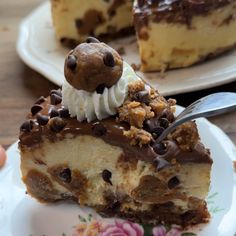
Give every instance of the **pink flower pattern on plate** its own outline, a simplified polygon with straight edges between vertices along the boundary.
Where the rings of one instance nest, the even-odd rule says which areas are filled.
[[[161,226],[154,227],[152,231],[153,235],[154,236],[181,236],[182,232],[181,234],[181,228],[178,226],[172,226],[172,228],[167,232],[166,228],[164,226],[160,225]]]
[[[138,224],[127,221],[117,220],[115,220],[114,224],[111,224],[107,225],[103,230],[102,228],[102,232],[97,235],[99,236],[144,236],[144,231],[142,226]]]

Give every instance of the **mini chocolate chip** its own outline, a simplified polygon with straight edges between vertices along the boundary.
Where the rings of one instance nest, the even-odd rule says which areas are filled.
[[[143,126],[144,124],[144,129],[149,132],[152,133],[154,132],[156,128],[160,126],[159,121],[157,118],[152,118],[148,120],[145,120]]]
[[[62,170],[59,174],[60,179],[64,182],[69,183],[71,182],[71,170],[68,168],[66,168]]]
[[[103,84],[98,85],[96,89],[96,92],[99,94],[103,94],[104,91],[106,86],[105,86],[104,82]]]
[[[37,113],[43,109],[44,108],[40,105],[36,104],[31,107],[31,112],[33,116],[37,114]]]
[[[30,132],[33,128],[33,124],[35,123],[31,120],[28,120],[24,122],[20,127],[20,131],[23,132]]]
[[[100,43],[100,42],[97,38],[93,37],[88,37],[86,40],[87,43]]]
[[[110,207],[113,212],[116,211],[118,211],[121,206],[121,205],[120,201],[116,200],[114,200],[114,201],[111,205]]]
[[[168,166],[170,166],[170,163],[164,159],[159,157],[157,157],[154,162],[156,165],[157,170],[159,171]]]
[[[93,132],[96,136],[100,136],[105,135],[107,131],[104,125],[100,123],[96,122],[98,123],[94,123],[92,128]]]
[[[112,17],[116,15],[116,11],[114,10],[112,10],[108,12],[109,16]]]
[[[51,103],[52,105],[56,105],[61,103],[62,99],[61,97],[54,93],[50,95]]]
[[[107,51],[104,56],[103,61],[106,66],[110,67],[114,67],[115,65],[115,61],[112,53],[108,51]]]
[[[166,129],[167,127],[168,129],[169,123],[168,119],[164,118],[160,118],[159,120],[160,124],[160,126]]]
[[[61,97],[62,97],[62,94],[60,89],[58,90],[53,89],[53,90],[50,91],[50,95],[55,94]]]
[[[36,118],[39,125],[46,125],[47,124],[49,120],[48,116],[39,114],[37,114]]]
[[[103,169],[102,176],[103,180],[111,185],[112,185],[111,179],[112,175],[112,174],[109,170],[105,169],[104,171]]]
[[[57,109],[53,107],[50,111],[49,115],[50,113],[50,118],[56,117],[59,116],[59,113]]]
[[[63,118],[69,118],[70,117],[69,110],[66,108],[62,108],[58,110],[59,114],[60,117]]]
[[[163,127],[157,127],[152,130],[152,134],[154,134],[155,133],[158,138],[162,133],[163,133],[164,129]]]
[[[76,19],[75,22],[76,27],[80,28],[83,24],[83,21],[80,19]]]
[[[36,100],[35,104],[40,104],[44,102],[45,102],[46,98],[43,96],[40,97]]]
[[[172,189],[178,186],[180,183],[179,179],[175,176],[171,178],[168,182],[168,188],[171,189]]]
[[[73,55],[69,55],[67,59],[67,67],[72,70],[76,70],[75,69],[77,65],[77,58]]]
[[[154,143],[153,148],[153,149],[157,154],[162,155],[166,153],[167,149],[165,145],[166,144],[160,143]]]
[[[66,125],[66,123],[62,118],[58,117],[54,117],[49,120],[50,129],[55,132],[60,132]]]
[[[139,101],[137,102],[145,103],[145,104],[149,103],[150,99],[149,94],[149,92],[145,90],[144,91],[140,91],[135,94],[134,96],[134,100]]]

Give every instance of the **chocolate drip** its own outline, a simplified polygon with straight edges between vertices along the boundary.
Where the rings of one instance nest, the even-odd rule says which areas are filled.
[[[155,22],[165,21],[169,22],[176,22],[185,24],[190,25],[191,23],[192,17],[196,15],[200,15],[205,16],[213,10],[217,9],[231,3],[231,0],[203,0],[199,1],[187,0],[167,0],[169,1],[161,0],[144,0],[142,1],[138,1],[134,9],[134,21],[137,29],[140,29],[143,25],[147,25],[151,14],[151,19]]]
[[[34,129],[26,132],[21,129],[19,146],[20,145],[21,149],[27,148],[34,149],[38,148],[43,140],[45,138],[52,142],[54,142],[65,139],[68,133],[74,137],[78,135],[89,135],[100,138],[111,145],[118,146],[123,149],[126,161],[140,160],[152,163],[156,166],[156,159],[162,159],[170,163],[174,159],[180,163],[187,163],[191,162],[202,163],[213,163],[209,155],[209,151],[199,142],[191,152],[188,151],[184,152],[180,148],[172,139],[165,142],[165,152],[160,153],[154,152],[155,148],[150,145],[143,145],[142,147],[130,145],[130,139],[123,135],[123,132],[130,128],[128,124],[124,122],[116,122],[115,116],[101,121],[96,120],[90,123],[86,122],[80,122],[75,118],[70,118],[64,117],[58,118],[63,125],[60,129],[56,129],[56,134],[53,128],[58,126],[52,126],[51,120],[56,118],[50,118],[51,111],[59,111],[64,108],[61,104],[53,105],[49,103],[50,99],[48,99],[40,105],[44,108],[40,111],[41,115],[48,116],[49,120],[48,124],[41,126],[37,123],[37,116],[29,113],[28,117],[34,124]],[[94,126],[101,127],[107,132],[102,132],[102,135],[98,137],[96,132],[94,132]]]

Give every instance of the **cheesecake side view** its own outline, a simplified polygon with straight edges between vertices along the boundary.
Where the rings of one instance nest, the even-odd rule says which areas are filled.
[[[159,0],[124,0],[120,1],[114,0],[107,1],[101,0],[92,0],[86,1],[82,0],[51,0],[52,10],[52,17],[57,39],[63,44],[71,47],[81,42],[91,35],[107,41],[132,34],[136,32],[142,71],[146,72],[153,71],[164,71],[168,69],[179,68],[183,68],[219,55],[235,47],[236,41],[236,0],[203,0],[199,1],[185,0],[173,0],[169,1]]]
[[[160,143],[155,142],[157,138],[175,119],[174,114],[175,100],[171,99],[167,100],[155,90],[141,80],[115,50],[93,38],[89,38],[89,43],[82,43],[69,53],[65,61],[65,73],[66,81],[63,85],[61,90],[52,90],[48,98],[40,97],[31,108],[31,112],[20,128],[20,137],[19,146],[21,157],[21,164],[22,178],[30,195],[42,202],[53,202],[71,199],[83,206],[90,206],[104,217],[119,217],[128,219],[133,221],[155,225],[159,223],[174,224],[185,226],[206,222],[210,219],[205,199],[209,189],[212,161],[209,150],[201,143],[195,122],[188,122],[180,126],[176,130]]]
[[[206,0],[200,1],[179,0],[175,1],[137,1],[134,5],[134,23],[137,35],[139,47],[139,52],[142,64],[142,71],[149,71],[164,70],[168,69],[187,67],[194,64],[216,56],[234,47],[236,43],[236,22],[235,18],[236,8],[236,1],[220,0]]]
[[[132,22],[132,0],[114,0],[110,1],[98,0],[51,0],[52,10],[52,17],[55,29],[57,39],[64,45],[71,47],[75,46],[79,42],[84,42],[88,36],[94,36],[99,38],[108,40],[127,35],[134,33],[133,23]]]

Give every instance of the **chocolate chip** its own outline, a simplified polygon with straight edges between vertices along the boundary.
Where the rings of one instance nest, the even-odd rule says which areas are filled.
[[[23,132],[30,132],[33,128],[33,124],[35,123],[31,120],[28,120],[24,122],[20,127],[20,131]]]
[[[155,137],[158,137],[163,133],[164,129],[163,127],[157,127],[153,129],[152,132],[153,136],[155,133]]]
[[[96,122],[98,123],[94,123],[92,128],[93,132],[96,136],[100,136],[105,135],[107,131],[104,125],[100,123]]]
[[[106,86],[104,85],[106,84],[101,84],[97,86],[96,91],[98,94],[103,94],[104,91]]]
[[[168,182],[168,188],[171,189],[172,189],[178,186],[180,183],[179,179],[175,176],[171,178]]]
[[[76,70],[75,69],[77,65],[77,58],[73,55],[69,55],[67,59],[67,67],[72,70]]]
[[[160,126],[166,129],[167,127],[168,129],[169,123],[168,119],[164,118],[160,118],[159,120],[160,124]]]
[[[157,157],[154,162],[154,164],[155,164],[158,171],[159,171],[168,166],[170,166],[170,163],[164,159],[160,157]]]
[[[80,19],[76,19],[75,22],[76,27],[79,28],[83,25],[83,21]]]
[[[140,91],[135,94],[134,95],[134,100],[139,102],[147,104],[147,102],[148,104],[150,100],[149,93],[148,91],[144,90],[145,91]]]
[[[55,94],[61,97],[62,97],[62,95],[61,90],[56,90],[54,89],[50,91],[50,95]]]
[[[62,108],[58,110],[59,114],[60,117],[63,118],[69,118],[70,117],[69,110],[66,108]]]
[[[87,43],[100,43],[100,42],[97,38],[93,37],[88,37],[86,40]]]
[[[71,177],[71,170],[68,168],[66,168],[62,170],[59,174],[60,179],[64,182],[69,183],[70,183],[72,178]]]
[[[162,155],[166,153],[167,149],[165,145],[166,144],[160,143],[154,143],[153,148],[153,149],[157,154]]]
[[[45,102],[46,98],[42,96],[40,97],[36,100],[35,104],[40,104],[44,102]]]
[[[49,120],[48,116],[43,115],[39,114],[37,114],[36,118],[39,125],[46,125],[47,124]]]
[[[119,211],[119,209],[121,206],[121,205],[120,201],[116,200],[114,200],[114,201],[111,205],[110,207],[112,211],[112,212],[117,211]]]
[[[31,112],[33,116],[43,109],[44,108],[40,105],[36,104],[31,107]]]
[[[102,176],[103,180],[111,185],[112,185],[111,179],[112,175],[112,174],[109,170],[105,169],[104,171],[103,169]]]
[[[50,95],[51,103],[52,105],[56,105],[61,103],[62,99],[61,97],[54,93]]]
[[[50,129],[55,132],[59,132],[66,126],[66,122],[61,118],[57,117],[54,117],[49,120]]]
[[[107,51],[104,56],[103,61],[106,66],[110,67],[114,67],[115,65],[115,60],[112,53],[108,51]]]
[[[116,15],[116,11],[114,10],[110,10],[108,13],[110,17],[112,17]]]
[[[49,115],[50,113],[50,118],[56,117],[59,116],[59,113],[57,109],[53,107],[50,111]]]
[[[160,126],[159,121],[157,118],[151,118],[153,119],[145,120],[144,123],[144,129],[149,132],[152,133],[154,132],[156,128]]]

